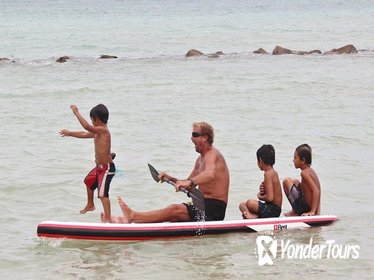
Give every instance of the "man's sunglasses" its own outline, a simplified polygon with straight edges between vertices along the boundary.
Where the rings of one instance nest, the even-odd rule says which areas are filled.
[[[192,133],[192,137],[194,138],[199,137],[205,135],[203,133],[193,132]]]

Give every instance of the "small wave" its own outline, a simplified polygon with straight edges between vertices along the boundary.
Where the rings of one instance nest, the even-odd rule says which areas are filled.
[[[68,240],[67,239],[61,238],[55,238],[37,237],[39,238],[35,238],[35,242],[37,246],[41,246],[54,247],[61,247],[64,242]]]

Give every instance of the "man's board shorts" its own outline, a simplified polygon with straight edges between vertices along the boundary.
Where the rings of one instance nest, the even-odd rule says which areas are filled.
[[[301,183],[296,186],[294,183],[291,187],[288,196],[288,198],[294,211],[295,212],[299,215],[310,211],[311,209],[307,202],[304,200],[301,185]]]
[[[187,203],[183,203],[187,208],[189,214],[191,218],[191,221],[219,221],[224,219],[227,205],[225,202],[217,199],[207,198],[205,198],[205,214],[194,206],[192,202]]]
[[[88,173],[84,180],[84,182],[88,188],[92,190],[93,192],[97,187],[98,191],[98,198],[107,197],[109,197],[109,190],[111,181],[115,174],[115,164],[113,163],[110,163],[106,164],[99,164]]]
[[[258,201],[258,217],[260,218],[264,218],[279,217],[281,213],[281,209],[279,206],[272,203],[266,202]]]

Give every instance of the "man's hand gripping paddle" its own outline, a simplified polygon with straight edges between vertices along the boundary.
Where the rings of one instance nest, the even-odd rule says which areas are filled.
[[[196,188],[194,187],[189,191],[182,187],[180,187],[179,190],[187,194],[187,196],[192,198],[193,204],[197,209],[201,211],[205,211],[205,199],[203,193]],[[152,176],[155,181],[158,182],[160,181],[158,172],[152,165],[148,164],[149,169]],[[167,179],[164,181],[166,182],[174,186],[175,186],[175,183]]]

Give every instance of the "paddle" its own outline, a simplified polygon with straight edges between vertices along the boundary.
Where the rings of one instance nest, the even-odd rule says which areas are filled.
[[[193,203],[195,207],[201,211],[205,211],[205,199],[203,193],[196,188],[192,188],[191,191],[189,191],[182,187],[178,189],[187,194],[187,196],[192,198]],[[148,164],[149,169],[152,176],[155,181],[158,182],[161,180],[158,178],[159,174],[157,170],[150,164]],[[175,183],[167,179],[165,179],[165,183],[166,182],[174,186],[175,186]]]

